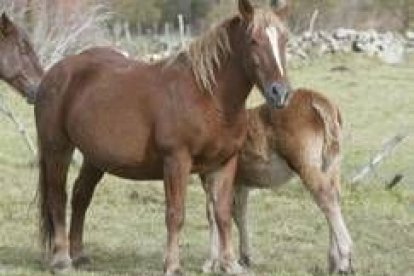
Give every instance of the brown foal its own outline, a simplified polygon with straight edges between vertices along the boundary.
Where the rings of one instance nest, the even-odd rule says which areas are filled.
[[[235,197],[233,212],[233,217],[239,231],[239,240],[240,262],[248,267],[251,262],[246,213],[249,190],[259,188],[275,189],[298,175],[327,219],[330,231],[330,247],[328,252],[329,264],[329,272],[334,273],[348,273],[353,271],[351,260],[352,241],[342,216],[339,200],[342,122],[339,110],[331,101],[319,93],[305,89],[299,89],[293,95],[287,107],[280,110],[276,110],[264,105],[248,111],[248,126],[247,137],[241,150],[236,174]],[[217,254],[217,247],[219,243],[217,236],[217,228],[211,206],[211,193],[207,193],[207,213],[210,224],[211,254]]]
[[[65,58],[50,69],[43,78],[36,98],[35,112],[38,135],[40,160],[39,192],[40,208],[40,229],[45,247],[50,253],[50,264],[53,270],[59,271],[84,262],[88,258],[84,255],[82,238],[85,214],[97,184],[106,172],[125,178],[140,180],[164,179],[166,206],[167,243],[164,270],[166,275],[174,275],[180,272],[179,235],[184,222],[184,207],[187,181],[190,173],[201,173],[215,194],[212,204],[220,242],[219,259],[220,269],[228,273],[239,273],[243,271],[235,259],[231,242],[231,209],[233,198],[233,185],[237,156],[246,135],[246,120],[245,101],[253,86],[257,85],[271,107],[283,107],[287,101],[289,89],[285,66],[285,49],[287,38],[287,31],[277,9],[254,8],[248,0],[239,0],[239,14],[229,18],[196,40],[186,49],[169,58],[155,63],[147,64],[132,61],[109,49],[92,49],[81,54]],[[69,237],[66,232],[66,176],[74,148],[78,148],[84,155],[84,161],[73,190],[71,223]]]

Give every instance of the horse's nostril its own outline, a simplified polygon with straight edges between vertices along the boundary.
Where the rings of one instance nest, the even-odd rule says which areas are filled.
[[[272,93],[274,96],[278,96],[279,92],[276,86],[275,85],[272,89]]]

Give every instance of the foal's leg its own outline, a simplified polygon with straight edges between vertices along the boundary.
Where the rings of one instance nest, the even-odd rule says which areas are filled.
[[[181,273],[179,251],[179,238],[180,232],[184,223],[185,211],[185,200],[187,183],[191,168],[191,157],[185,152],[181,152],[164,158],[164,183],[166,202],[166,214],[167,238],[167,244],[164,268],[165,275],[180,275]]]
[[[233,184],[237,161],[237,157],[233,157],[221,168],[217,171],[206,174],[206,181],[212,194],[214,214],[218,229],[220,250],[219,253],[219,263],[221,268],[225,273],[234,274],[239,274],[244,272],[242,267],[238,263],[234,255],[231,239],[231,210],[233,202]]]
[[[338,183],[339,179],[337,175],[330,177],[325,173],[321,172],[318,167],[308,167],[300,174],[304,183],[310,191],[319,207],[325,215],[330,228],[330,248],[328,253],[329,255],[329,267],[330,273],[352,273],[353,271],[351,260],[352,241],[349,234],[342,215],[339,199]]]
[[[85,214],[90,203],[96,186],[103,176],[103,172],[92,165],[85,160],[83,164],[77,179],[75,182],[72,193],[72,211],[70,231],[70,253],[73,265],[78,266],[87,263],[90,261],[83,250],[83,233]]]
[[[214,203],[213,192],[210,187],[213,185],[208,185],[205,177],[201,176],[203,188],[206,194],[206,213],[209,225],[210,243],[210,258],[204,264],[202,269],[204,273],[209,273],[213,271],[220,271],[219,258],[219,238],[218,229],[214,213]]]
[[[332,173],[331,180],[332,186],[335,187],[337,201],[336,202],[337,206],[336,213],[332,216],[331,223],[331,231],[332,235],[331,242],[331,248],[330,252],[333,252],[329,256],[329,269],[332,274],[337,272],[344,273],[355,273],[352,264],[352,240],[348,231],[347,227],[343,218],[340,206],[340,174],[339,165],[332,169]],[[334,252],[336,247],[336,253]]]
[[[54,272],[63,271],[71,267],[71,260],[69,254],[69,244],[66,231],[66,203],[67,199],[66,188],[66,179],[71,157],[73,150],[66,147],[60,147],[53,149],[45,149],[45,146],[40,146],[40,160],[39,165],[40,181],[44,181],[45,192],[44,209],[49,220],[48,222],[44,222],[43,227],[47,227],[47,232],[50,237],[50,251],[51,255],[50,262],[50,266]],[[49,237],[44,238],[49,239]]]
[[[250,244],[248,230],[247,220],[246,215],[247,217],[248,196],[249,190],[240,183],[237,183],[235,190],[234,203],[232,212],[233,218],[235,222],[238,229],[239,235],[239,248],[240,258],[239,263],[247,267],[251,267]]]

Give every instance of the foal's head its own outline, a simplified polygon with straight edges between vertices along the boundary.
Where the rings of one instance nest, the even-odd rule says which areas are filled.
[[[4,80],[12,86],[23,96],[30,100],[33,98],[37,87],[42,77],[43,73],[40,63],[29,39],[26,33],[12,22],[4,12],[0,18],[0,78]]]
[[[285,25],[285,18],[287,7],[286,0],[272,1],[272,8],[267,9],[261,8],[254,8],[249,0],[239,0],[238,4],[242,22],[246,30],[244,42],[240,42],[243,49],[243,63],[246,71],[252,80],[258,87],[266,99],[268,103],[277,108],[281,108],[285,106],[288,100],[290,89],[286,69],[286,46],[288,38],[288,31]]]

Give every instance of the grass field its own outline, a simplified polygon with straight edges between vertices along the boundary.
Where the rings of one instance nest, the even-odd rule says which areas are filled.
[[[339,104],[345,119],[345,142],[343,172],[345,181],[360,166],[366,163],[371,155],[386,141],[397,133],[414,133],[414,58],[408,59],[405,64],[397,66],[385,65],[375,60],[356,56],[333,56],[315,60],[310,64],[292,64],[290,74],[295,87],[309,87],[323,92]],[[410,137],[379,168],[376,175],[368,178],[357,186],[353,187],[343,181],[343,206],[345,217],[355,245],[354,262],[358,275],[414,275],[414,137]],[[136,183],[107,176],[98,187],[88,215],[85,232],[86,244],[94,262],[82,271],[73,272],[73,275],[161,275],[165,239],[163,190],[160,182],[150,182]],[[296,180],[275,192],[263,191],[255,193],[251,198],[249,215],[255,265],[250,272],[256,275],[324,275],[326,271],[326,257],[328,242],[328,230],[324,219],[308,194]],[[26,165],[33,159],[13,126],[4,116],[0,119],[0,275],[47,275],[41,260],[41,255],[37,242],[35,193],[37,182],[37,169]],[[182,237],[182,259],[187,275],[199,275],[201,266],[208,253],[208,231],[204,211],[204,196],[198,181],[195,177],[188,193],[186,222]],[[1,86],[0,90],[34,137],[33,116],[31,108],[5,86]],[[383,185],[398,173],[405,175],[403,181],[391,191],[386,191]],[[253,106],[262,100],[255,94],[249,101]],[[346,71],[332,71],[331,68],[343,66]],[[70,180],[74,178],[76,169],[72,169]]]

